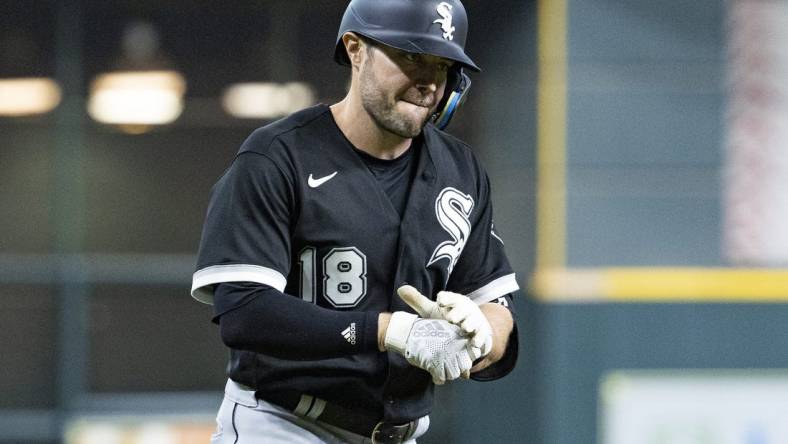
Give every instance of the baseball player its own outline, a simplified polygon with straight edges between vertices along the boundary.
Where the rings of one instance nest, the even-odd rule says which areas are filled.
[[[212,190],[191,291],[195,299],[212,305],[223,342],[230,348],[227,383],[212,443],[410,443],[427,431],[435,385],[462,378],[489,380],[502,377],[513,368],[517,355],[517,334],[510,309],[511,293],[519,289],[498,233],[494,230],[489,179],[467,145],[443,131],[471,84],[464,70],[480,70],[464,51],[468,25],[465,10],[459,0],[351,0],[344,14],[336,43],[335,60],[351,68],[351,87],[341,103],[310,107],[253,132]]]

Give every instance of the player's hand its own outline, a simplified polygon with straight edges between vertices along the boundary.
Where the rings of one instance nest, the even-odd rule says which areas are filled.
[[[409,285],[403,285],[397,291],[399,296],[423,318],[442,319],[460,327],[464,333],[471,338],[473,346],[481,349],[481,356],[487,356],[492,349],[493,341],[492,329],[489,322],[476,303],[466,296],[457,293],[442,291],[437,294],[437,302],[429,299],[423,295],[415,288]]]
[[[473,361],[481,356],[481,350],[474,346],[460,328],[444,320],[432,319],[424,319],[410,313],[402,312],[395,312],[391,316],[386,333],[384,343],[386,349],[401,354],[411,364],[427,371],[431,374],[434,383],[439,385],[468,373],[473,365]]]

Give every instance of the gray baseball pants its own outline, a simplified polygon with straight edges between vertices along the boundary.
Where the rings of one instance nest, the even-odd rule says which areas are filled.
[[[255,397],[253,392],[229,379],[225,388],[225,395],[217,416],[217,428],[211,439],[211,444],[372,444],[371,439],[322,422],[303,418],[290,411]],[[404,444],[416,444],[416,439],[426,433],[429,426],[429,417],[424,417],[420,421],[413,438]]]

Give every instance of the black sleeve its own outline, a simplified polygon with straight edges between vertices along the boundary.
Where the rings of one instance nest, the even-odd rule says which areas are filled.
[[[378,313],[329,310],[304,301],[299,298],[282,293],[268,286],[250,282],[218,283],[214,292],[215,322],[219,323],[223,342],[230,348],[251,351],[283,359],[298,360],[315,360],[332,358],[361,353],[377,352],[377,321]]]
[[[491,302],[500,304],[506,307],[512,313],[513,323],[513,328],[510,334],[505,352],[501,359],[492,365],[480,371],[471,374],[471,379],[478,381],[490,381],[502,378],[511,372],[515,366],[519,355],[519,344],[517,322],[512,305],[512,296],[509,294]]]
[[[252,152],[238,154],[230,167],[213,188],[203,229],[197,261],[197,269],[193,276],[192,287],[192,296],[204,303],[212,304],[215,285],[224,282],[254,282],[284,291],[290,266],[290,226],[296,218],[296,195],[292,176],[286,173],[286,166],[279,165],[266,155]],[[255,144],[254,135],[245,144]]]

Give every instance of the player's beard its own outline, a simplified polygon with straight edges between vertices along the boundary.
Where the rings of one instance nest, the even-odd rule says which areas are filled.
[[[380,83],[376,77],[371,67],[366,67],[360,71],[360,92],[362,105],[366,111],[372,118],[379,127],[399,136],[405,138],[412,138],[419,135],[431,114],[431,112],[427,113],[423,119],[416,119],[410,116],[397,112],[395,108],[396,102],[390,103],[384,90],[378,86]]]

